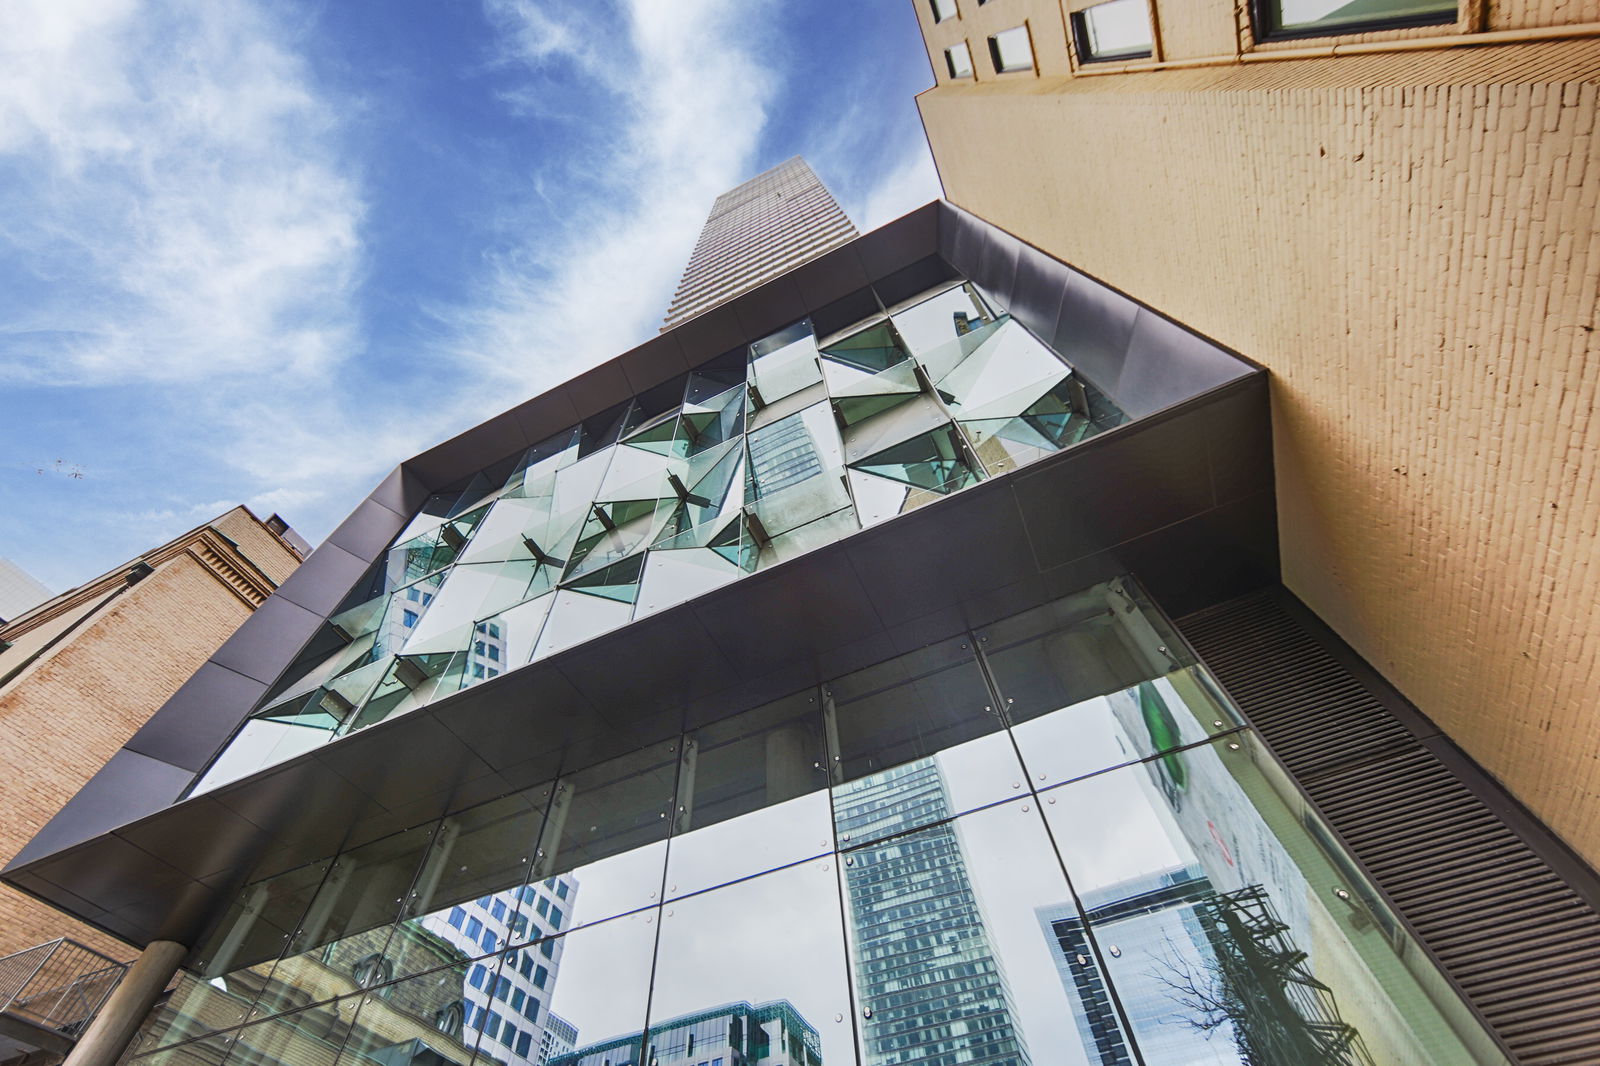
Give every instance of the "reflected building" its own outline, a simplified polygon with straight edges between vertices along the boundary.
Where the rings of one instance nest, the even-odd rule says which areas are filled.
[[[1084,1048],[1092,1050],[1092,1066],[1131,1066],[1138,1061],[1118,1020],[1106,977],[1089,942],[1092,928],[1104,952],[1116,951],[1113,961],[1126,958],[1130,964],[1114,968],[1116,993],[1147,1061],[1168,1066],[1242,1066],[1229,1027],[1205,1029],[1198,1019],[1183,1017],[1182,992],[1175,996],[1175,986],[1215,966],[1215,956],[1193,906],[1213,894],[1212,886],[1197,867],[1183,867],[1135,879],[1084,894],[1082,902],[1088,920],[1070,903],[1038,908],[1036,914],[1068,998]]]
[[[980,905],[968,872],[943,775],[936,760],[926,757],[835,789],[835,820],[842,844],[863,837],[890,837],[882,843],[868,844],[848,853],[844,870],[849,918],[856,945],[856,991],[862,1009],[861,1036],[867,1066],[943,1061],[999,1066],[1027,1066],[1031,1063],[999,957],[992,948]],[[897,831],[932,825],[896,838]]]
[[[816,1028],[785,999],[754,1004],[747,1002],[726,1004],[665,1020],[644,1031],[631,1033],[552,1057],[548,1066],[775,1066],[822,1066],[821,1040]]]
[[[446,914],[431,914],[419,923],[429,933],[450,942],[458,958],[484,958],[471,966],[463,983],[463,1021],[466,1028],[482,1034],[478,1054],[510,1066],[537,1066],[551,1039],[559,1040],[568,1024],[552,1017],[547,1008],[554,992],[566,941],[557,936],[576,903],[579,882],[570,873],[452,906]],[[503,951],[496,962],[494,954],[510,943],[523,946]],[[553,1039],[550,1026],[557,1025]]]
[[[566,1019],[552,1012],[547,1012],[537,1061],[539,1066],[548,1066],[555,1058],[569,1054],[576,1049],[579,1032],[576,1026]]]

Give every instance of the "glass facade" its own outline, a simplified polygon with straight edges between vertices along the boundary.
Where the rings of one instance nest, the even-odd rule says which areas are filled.
[[[820,337],[808,319],[761,337],[491,466],[428,501],[275,686],[195,786],[201,793],[577,644],[1061,450],[1126,420],[1122,413],[1059,356],[965,282],[954,279],[891,307],[860,293],[878,312]]]
[[[683,733],[672,739],[244,887],[226,916],[194,954],[180,986],[143,1028],[138,1063],[362,1065],[752,1066],[1143,1063],[1147,1066],[1504,1065],[1499,1052],[1156,609],[1126,577]]]

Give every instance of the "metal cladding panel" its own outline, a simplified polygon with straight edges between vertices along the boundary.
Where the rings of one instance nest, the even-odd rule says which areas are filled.
[[[1469,1001],[1520,1063],[1529,1066],[1600,1062],[1600,881],[1493,782],[1281,589],[1259,592],[1178,620],[1178,627]]]

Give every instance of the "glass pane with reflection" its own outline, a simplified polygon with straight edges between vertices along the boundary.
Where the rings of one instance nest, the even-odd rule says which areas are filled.
[[[536,877],[555,878],[570,874],[573,897],[560,908],[560,918],[543,924],[555,933],[658,903],[663,885],[670,814],[675,802],[679,744],[675,741],[656,745],[560,778],[552,799],[549,821],[538,848]]]
[[[479,1033],[466,1024],[472,990],[468,985],[471,967],[465,961],[371,989],[361,998],[338,1061],[345,1066],[405,1066],[409,1064],[437,1066],[470,1064]]]
[[[823,738],[823,719],[816,689],[812,689],[697,730],[685,736],[674,828],[668,854],[667,898],[699,891],[831,851],[833,841]]]
[[[831,855],[666,904],[662,914],[645,1061],[669,1064],[711,1062],[846,1066],[857,1062],[835,857]]]
[[[349,1031],[349,1024],[359,1007],[359,997],[349,996],[254,1023],[234,1031],[228,1061],[237,1064],[280,1064],[284,1066],[327,1066],[335,1061]]]
[[[166,1003],[154,1010],[146,1024],[147,1046],[175,1043],[205,1029],[217,1029],[242,1023],[267,984],[279,957],[286,949],[332,864],[324,861],[284,872],[241,889],[214,934],[197,950],[196,979],[184,978]]]
[[[407,897],[437,825],[430,823],[361,846],[338,856],[307,909],[282,959],[277,963],[257,1002],[253,1017],[257,1018],[351,993],[372,981],[373,967],[381,968],[393,926]]]
[[[528,883],[535,881],[534,858],[550,795],[550,786],[540,786],[444,818],[407,900],[405,910],[386,951],[386,961],[396,978],[494,952],[518,938],[528,940],[525,896]]]
[[[1016,795],[1025,787],[1021,764],[993,704],[968,640],[956,637],[830,682],[825,688],[834,761],[833,813],[841,844],[850,844],[900,832]]]
[[[1103,954],[1088,967],[1103,965],[1129,1013],[1139,1044],[1177,1054],[1211,1054],[1203,1063],[1295,1062],[1473,1064],[1505,1061],[1321,824],[1274,761],[1247,731],[1043,792],[1046,815]]]
[[[1070,904],[1072,897],[1032,795],[843,853],[847,919],[864,1058],[869,1062],[972,1062],[1084,1066],[1131,1062],[1130,1058],[1100,1057],[1102,1034],[1074,1023],[1074,993],[1063,980],[1057,950],[1041,926],[1040,912]],[[1098,1026],[1114,1033],[1120,1031],[1116,1010],[1101,996]]]
[[[490,1057],[517,1066],[505,1056],[504,1036],[508,1022],[520,1032],[539,1026],[552,1037],[553,1047],[572,1050],[561,1061],[571,1066],[638,1065],[648,1007],[651,969],[660,911],[654,908],[590,925],[519,951],[516,966],[519,980],[525,963],[531,967],[533,998],[524,997],[522,1006],[507,1012],[501,1007],[515,997],[509,994],[493,1008],[495,1017],[481,1016],[484,1037],[478,1061],[486,1066]],[[510,1050],[515,1051],[519,1037],[514,1037]]]

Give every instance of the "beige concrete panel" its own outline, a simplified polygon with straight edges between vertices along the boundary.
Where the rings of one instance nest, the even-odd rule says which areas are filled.
[[[1600,862],[1600,428],[1595,410],[1600,379],[1600,41],[1590,40],[1042,81],[1023,93],[995,84],[931,90],[919,100],[950,199],[1269,366],[1273,373],[1284,581],[1591,862]]]

